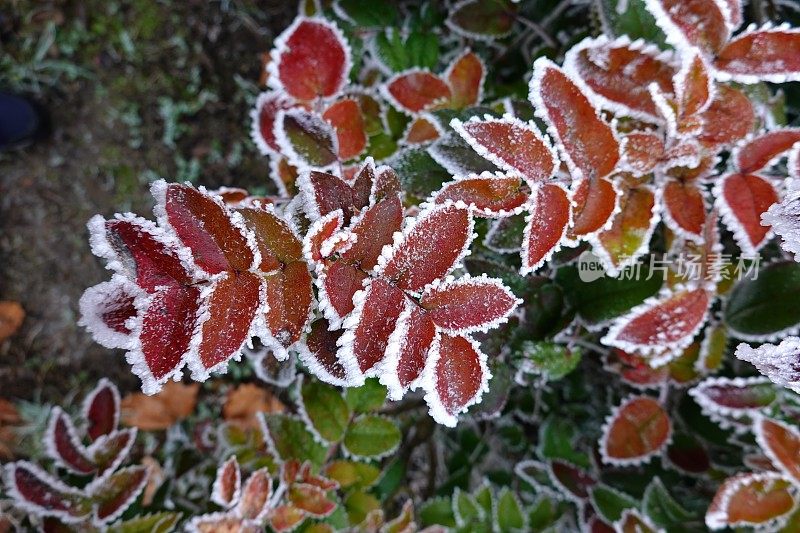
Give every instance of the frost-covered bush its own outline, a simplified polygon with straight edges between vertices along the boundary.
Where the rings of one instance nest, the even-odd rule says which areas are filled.
[[[284,399],[289,411],[262,415],[258,428],[196,426],[213,435],[214,482],[206,467],[203,504],[183,505],[178,496],[162,501],[181,509],[190,529],[202,531],[271,529],[405,531],[426,527],[471,531],[496,530],[685,531],[742,527],[795,531],[800,527],[800,289],[800,155],[800,129],[788,125],[796,115],[779,84],[800,80],[800,31],[784,25],[743,26],[753,13],[738,0],[601,0],[596,4],[538,1],[462,0],[443,11],[428,3],[402,14],[390,3],[303,2],[296,20],[277,38],[264,68],[266,87],[252,110],[252,136],[273,181],[267,195],[160,181],[153,183],[154,221],[131,214],[90,220],[91,247],[113,273],[111,279],[87,290],[81,301],[82,322],[103,346],[123,349],[146,394],[156,394],[171,379],[207,380],[246,355],[256,375]],[[23,510],[68,520],[27,497],[12,474],[25,471],[40,485],[53,477],[21,462],[7,469],[9,493]],[[93,480],[81,489],[81,502],[91,501]],[[82,521],[93,512],[89,503],[78,509]],[[85,447],[70,428],[68,442]],[[585,26],[597,14],[602,29]],[[69,492],[52,478],[52,491]]]

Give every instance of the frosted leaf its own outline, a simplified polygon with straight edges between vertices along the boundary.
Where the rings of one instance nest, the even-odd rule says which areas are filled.
[[[297,374],[295,356],[290,353],[285,360],[278,360],[273,351],[264,345],[256,349],[244,348],[243,352],[251,363],[257,378],[269,384],[279,388],[285,388],[293,383]]]
[[[298,17],[275,41],[268,67],[269,83],[277,89],[281,89],[298,100],[312,100],[322,97],[332,97],[339,93],[346,82],[352,63],[350,50],[344,35],[334,23],[322,18],[314,18]]]
[[[653,357],[649,362],[653,366],[658,366],[680,355],[683,349],[687,347],[705,323],[712,298],[704,288],[678,287],[674,289],[664,289],[656,296],[649,298],[622,316],[614,320],[608,332],[601,340],[604,345],[617,347],[623,350]]]
[[[800,177],[786,179],[786,191],[784,199],[777,203],[770,206],[768,210],[762,214],[762,224],[770,225],[773,232],[781,237],[781,247],[788,252],[795,255],[795,260],[800,262]]]
[[[746,378],[733,378],[715,377],[707,379],[691,389],[689,393],[708,416],[715,420],[723,418],[733,418],[747,420],[769,408],[777,399],[777,390],[767,378],[759,376]]]
[[[289,109],[294,106],[294,102],[284,94],[278,91],[271,91],[259,94],[254,107],[251,112],[251,137],[261,153],[266,156],[276,155],[280,153],[280,148],[277,143],[274,131],[275,119],[278,111],[284,109]]]
[[[89,331],[95,341],[107,348],[131,348],[136,340],[132,335],[134,328],[133,324],[138,320],[139,311],[147,307],[147,298],[143,291],[122,276],[116,275],[110,281],[101,283],[86,290],[79,301],[79,306],[81,317],[78,323]]]
[[[233,507],[239,500],[241,493],[241,487],[242,481],[240,468],[235,454],[218,467],[212,490],[211,497],[211,501],[225,508]]]
[[[696,184],[689,182],[682,182],[678,180],[668,180],[663,188],[662,195],[663,208],[662,213],[667,226],[680,237],[695,242],[701,242],[702,227],[706,217],[706,202],[702,191]]]
[[[296,108],[288,110],[279,110],[276,116],[274,130],[277,144],[289,163],[301,170],[312,169],[317,169],[321,170],[331,168],[338,162],[339,149],[337,136],[333,127],[318,114]]]
[[[620,405],[606,418],[600,443],[600,452],[604,463],[620,466],[639,465],[647,462],[656,454],[666,447],[671,437],[671,424],[667,413],[656,400],[647,396],[635,396],[627,399]]]
[[[481,58],[468,48],[453,60],[442,75],[448,81],[451,91],[450,107],[458,109],[479,104],[483,96],[483,86],[486,74],[486,68]]]
[[[800,128],[782,128],[763,133],[759,135],[745,140],[736,147],[733,155],[736,165],[741,173],[748,174],[771,168],[784,156],[789,152],[796,143],[800,142]]]
[[[501,218],[521,213],[524,205],[528,200],[529,196],[525,189],[521,189],[522,181],[517,176],[508,176],[498,173],[491,173],[485,172],[478,175],[456,176],[454,181],[446,183],[432,196],[433,203],[441,204],[449,201],[456,202],[462,202],[467,205],[472,213],[477,216]]]
[[[763,374],[776,384],[790,389],[800,394],[800,337],[786,337],[777,345],[765,343],[756,348],[752,348],[747,343],[742,343],[737,346],[735,354],[737,358],[751,363]]]
[[[565,240],[568,229],[572,222],[572,206],[569,192],[564,186],[557,184],[542,184],[532,192],[532,204],[529,208],[529,213],[525,219],[525,225],[521,255],[522,261],[521,274],[526,275],[538,269],[558,251]]]
[[[791,489],[791,484],[783,475],[773,472],[741,473],[727,479],[719,488],[706,513],[705,523],[712,530],[724,529],[729,527],[758,526],[766,530],[776,529],[776,521],[795,507],[795,491]]]
[[[729,24],[731,19],[730,10],[726,0],[645,0],[646,7],[654,16],[659,27],[665,32],[667,42],[680,49],[687,49],[693,47],[697,47],[712,55],[720,51],[728,40],[732,29]]]
[[[778,191],[771,181],[766,178],[752,174],[730,174],[718,180],[715,185],[713,193],[716,198],[715,204],[726,226],[733,234],[737,244],[745,255],[752,256],[768,241],[772,234],[771,229],[763,223],[763,218],[771,206],[779,201]]]
[[[767,25],[761,28],[751,26],[744,32],[735,37],[719,52],[714,65],[717,70],[716,77],[723,81],[731,80],[742,83],[750,84],[762,81],[781,83],[800,80],[800,30],[784,25],[774,27]]]
[[[412,116],[423,111],[430,110],[447,103],[451,97],[451,90],[447,82],[438,76],[424,69],[414,68],[396,74],[387,80],[381,87],[382,94],[387,101],[400,111]]]

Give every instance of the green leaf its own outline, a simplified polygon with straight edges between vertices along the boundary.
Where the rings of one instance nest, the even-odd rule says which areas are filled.
[[[800,264],[792,261],[785,261],[771,264],[760,270],[756,279],[743,279],[735,285],[730,294],[724,310],[724,315],[727,325],[736,333],[755,336],[773,334],[800,324]]]
[[[433,32],[410,31],[404,38],[399,28],[389,27],[375,35],[375,49],[378,60],[395,73],[415,67],[426,68],[430,70],[436,70],[439,58],[439,44],[437,35]]]
[[[419,518],[422,526],[425,527],[433,525],[440,525],[448,527],[455,527],[456,523],[451,503],[450,497],[437,497],[429,500],[422,504],[419,511]]]
[[[662,48],[666,47],[665,35],[656,23],[655,17],[645,8],[645,0],[601,0],[599,4],[602,18],[614,36],[628,35],[633,40],[640,38],[658,45]]]
[[[665,527],[674,526],[680,526],[694,517],[676,501],[669,493],[660,479],[657,476],[648,486],[644,493],[642,504],[642,508],[646,516],[652,519],[657,525]]]
[[[182,515],[176,512],[161,512],[133,518],[122,522],[118,522],[110,526],[108,530],[109,533],[166,533],[174,530]]]
[[[328,450],[316,441],[311,433],[306,427],[305,423],[297,417],[281,414],[267,414],[262,416],[262,423],[276,453],[282,461],[296,459],[302,463],[307,460],[318,466],[324,462]]]
[[[381,160],[386,158],[395,153],[397,149],[397,144],[393,138],[388,134],[382,131],[369,137],[368,142],[367,154],[377,160]]]
[[[452,171],[458,171],[459,174],[480,173],[486,171],[492,172],[498,170],[496,166],[481,156],[459,135],[455,131],[450,131],[437,140],[430,146],[429,150],[436,161],[443,162],[448,162],[453,168],[447,167]]]
[[[498,498],[497,507],[497,522],[501,532],[523,531],[526,527],[526,520],[521,508],[520,503],[515,494],[507,488],[503,488]]]
[[[538,449],[539,455],[546,459],[561,459],[585,469],[591,469],[591,463],[588,455],[575,449],[576,429],[570,419],[556,415],[552,415],[546,419],[540,427],[539,436],[540,441]]]
[[[432,158],[425,149],[412,148],[399,151],[386,163],[396,171],[405,192],[417,198],[427,198],[432,193],[440,189],[443,183],[451,180],[451,175]]]
[[[484,484],[474,495],[476,501],[483,509],[487,516],[493,516],[494,504],[494,495],[489,484]]]
[[[540,496],[530,509],[528,517],[528,524],[531,531],[542,531],[556,522],[562,516],[563,511],[553,499],[546,497]]]
[[[606,485],[597,485],[591,489],[590,497],[594,507],[605,521],[612,523],[620,519],[624,510],[638,507],[636,500],[626,494]]]
[[[505,250],[519,250],[522,245],[524,230],[526,223],[524,214],[521,214],[501,219],[494,223],[495,227],[494,231],[489,235],[485,241],[486,246],[502,251]]]
[[[473,0],[465,3],[459,3],[459,7],[450,13],[447,24],[457,32],[469,37],[480,36],[491,38],[498,38],[507,35],[511,32],[515,20],[516,6],[507,0]]]
[[[289,146],[284,147],[293,151],[295,156],[289,159],[296,164],[304,164],[316,167],[325,167],[334,163],[338,160],[336,150],[336,137],[333,128],[318,115],[299,109],[293,109],[285,113],[282,123],[276,125],[276,129],[285,139]]]
[[[577,268],[572,265],[558,269],[556,276],[556,280],[561,286],[581,317],[591,323],[598,323],[619,316],[658,292],[662,284],[662,276],[656,272],[648,281],[647,276],[647,269],[643,269],[638,279],[625,279],[625,271],[617,278],[612,278],[605,276],[590,282],[585,282],[580,279]]]
[[[394,459],[384,470],[379,480],[371,491],[382,501],[387,501],[400,487],[406,478],[406,462],[399,459]]]
[[[564,345],[548,342],[523,341],[520,347],[516,352],[519,356],[530,362],[538,373],[549,381],[559,380],[575,369],[580,361],[582,354],[579,349],[571,350]]]
[[[313,379],[307,379],[302,383],[301,392],[302,406],[313,428],[325,441],[330,443],[337,442],[342,438],[347,427],[351,413],[346,402],[337,388]]]
[[[478,504],[474,497],[457,487],[452,496],[453,509],[453,513],[459,523],[463,523],[468,524],[472,522],[482,521],[486,515],[484,510]]]
[[[337,481],[343,489],[352,487],[359,488],[367,488],[373,485],[381,473],[380,469],[375,466],[365,463],[343,460],[333,462],[328,465],[325,472],[326,476]]]
[[[390,453],[399,445],[401,438],[400,430],[394,422],[389,418],[373,415],[362,415],[353,422],[348,428],[343,441],[344,446],[348,453],[361,457],[371,457],[378,458]]]
[[[351,526],[355,526],[363,522],[367,515],[372,511],[380,508],[380,504],[379,500],[370,494],[360,491],[353,491],[346,498],[344,504],[348,517]]]
[[[397,23],[397,10],[395,4],[386,0],[372,0],[365,2],[362,0],[338,0],[338,6],[357,26],[365,28],[382,28],[387,26],[391,26]]]
[[[365,381],[364,385],[358,387],[346,388],[345,400],[352,411],[356,413],[366,413],[379,409],[384,405],[387,392],[386,387],[379,382],[377,378],[370,378]]]

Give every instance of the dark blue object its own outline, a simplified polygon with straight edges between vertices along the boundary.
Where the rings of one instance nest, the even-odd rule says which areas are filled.
[[[42,113],[36,105],[26,98],[8,93],[0,92],[0,151],[24,146],[34,141],[42,131],[44,123]]]

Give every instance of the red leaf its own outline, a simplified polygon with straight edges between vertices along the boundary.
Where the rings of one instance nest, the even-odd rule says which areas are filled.
[[[658,388],[669,379],[669,369],[666,365],[655,368],[651,367],[645,358],[634,355],[619,349],[615,347],[604,359],[604,369],[611,372],[617,373],[624,382],[638,389]]]
[[[670,463],[680,471],[686,472],[692,474],[701,474],[707,472],[711,467],[710,457],[705,447],[699,439],[682,434],[676,434],[666,450],[666,456]]]
[[[327,516],[336,509],[337,504],[327,498],[326,492],[322,489],[316,486],[304,483],[295,483],[289,488],[288,497],[292,504],[303,511],[314,517],[322,518]]]
[[[676,292],[666,291],[655,297],[650,298],[621,317],[615,319],[607,334],[602,340],[605,345],[618,347],[624,350],[645,355],[658,355],[650,361],[652,366],[665,362],[678,355],[692,340],[694,336],[705,322],[711,301],[709,294],[702,289],[683,289]]]
[[[752,139],[738,149],[735,154],[736,164],[742,174],[749,174],[764,169],[774,164],[776,159],[787,153],[795,143],[800,142],[800,129],[786,128],[767,132]]]
[[[138,360],[140,356],[144,364],[142,368],[137,367],[138,361],[134,362],[133,370],[143,381],[143,390],[147,393],[157,392],[164,381],[182,366],[184,356],[189,352],[189,345],[195,330],[198,312],[200,305],[200,290],[195,287],[171,286],[155,294],[144,315],[139,340],[141,344],[141,354],[133,357]]]
[[[191,282],[191,276],[179,258],[175,247],[166,244],[163,234],[156,236],[160,232],[152,222],[136,217],[115,219],[104,221],[98,215],[90,221],[89,226],[94,253],[109,260],[111,268],[133,279],[139,287],[151,294],[155,292],[161,287],[178,283],[187,284]]]
[[[652,98],[648,86],[654,82],[664,93],[672,93],[675,69],[669,62],[664,60],[660,50],[653,46],[643,46],[640,41],[632,43],[626,36],[610,42],[604,35],[599,37],[586,39],[574,47],[566,54],[564,68],[571,72],[575,72],[587,87],[600,98],[602,106],[620,115],[626,115],[647,120],[659,120],[660,114]]]
[[[664,530],[657,527],[649,517],[642,515],[637,509],[629,508],[623,511],[620,519],[614,522],[614,531],[621,533],[658,533]]]
[[[761,216],[768,210],[770,206],[780,201],[776,187],[768,180],[760,176],[749,174],[730,174],[718,181],[715,187],[715,195],[717,199],[717,205],[722,215],[723,221],[732,232],[737,243],[745,254],[753,254],[765,243],[770,232],[770,227],[761,225]]]
[[[455,109],[459,109],[478,104],[481,99],[484,79],[486,70],[482,61],[475,53],[468,49],[455,59],[446,70],[444,75],[450,87],[452,95],[450,102],[450,106]]]
[[[744,32],[730,41],[718,54],[715,64],[719,77],[745,83],[755,83],[759,81],[768,81],[778,83],[800,80],[800,33],[797,29],[785,27],[765,27],[759,30]]]
[[[338,142],[338,155],[341,160],[348,160],[361,154],[367,145],[367,136],[364,123],[359,104],[356,100],[348,98],[338,101],[327,108],[322,117],[332,125],[336,131]]]
[[[244,272],[236,274],[230,274],[215,283],[213,290],[208,299],[208,317],[202,325],[201,339],[199,347],[199,366],[192,370],[203,375],[225,362],[238,352],[248,338],[253,320],[260,304],[261,279],[256,275]]]
[[[293,101],[279,92],[273,91],[261,93],[258,98],[251,114],[252,123],[251,132],[251,136],[260,151],[264,155],[279,154],[280,149],[276,141],[274,130],[275,119],[278,111],[293,108]]]
[[[403,207],[397,194],[387,196],[387,197],[362,212],[361,216],[352,223],[350,230],[357,238],[356,242],[348,249],[341,254],[342,259],[359,266],[361,270],[368,271],[376,265],[384,245],[392,244],[394,232],[400,231],[403,219]]]
[[[328,320],[321,319],[311,323],[311,331],[306,335],[305,346],[301,346],[299,350],[299,357],[314,375],[324,382],[339,386],[353,384],[346,380],[345,368],[337,358],[337,342],[343,331],[328,331]]]
[[[551,177],[558,164],[556,154],[535,126],[525,123],[518,119],[507,117],[500,119],[488,117],[482,120],[475,118],[463,123],[455,118],[450,124],[470,145],[478,154],[512,174],[521,173],[531,184]]]
[[[693,117],[708,108],[714,96],[714,83],[704,59],[697,51],[688,56],[681,71],[678,73],[676,85],[678,92],[678,113],[684,129],[691,130],[696,123]],[[688,118],[689,124],[685,124]]]
[[[440,137],[442,133],[435,123],[424,116],[413,118],[407,127],[403,135],[403,143],[410,145],[421,145],[435,140]]]
[[[132,330],[129,326],[129,321],[139,314],[136,304],[138,290],[132,283],[120,276],[114,276],[111,281],[101,283],[87,289],[82,296],[79,303],[81,314],[79,324],[85,326],[90,332],[95,341],[108,348],[128,348],[132,341]]]
[[[498,280],[482,276],[477,278],[466,277],[433,285],[424,292],[420,301],[420,306],[427,310],[430,318],[438,327],[454,334],[466,334],[478,331],[486,331],[504,322],[520,302],[507,287]]]
[[[571,213],[572,209],[568,191],[559,185],[551,184],[544,184],[536,188],[533,194],[534,202],[530,213],[526,218],[526,224],[522,252],[522,273],[527,274],[537,269],[548,260],[559,247],[566,235],[567,228],[571,221]]]
[[[313,303],[312,280],[305,262],[297,261],[286,264],[282,270],[264,278],[264,282],[266,289],[266,303],[268,307],[266,314],[266,325],[275,341],[284,348],[288,348],[300,339],[302,333],[308,322]]]
[[[236,504],[241,494],[241,473],[239,465],[235,455],[227,460],[218,468],[212,490],[211,501],[225,508],[229,508]]]
[[[768,526],[776,519],[791,511],[795,505],[792,486],[785,477],[772,472],[744,473],[728,478],[719,488],[707,511],[705,519],[706,525],[712,529],[722,529],[727,527],[750,526]]]
[[[97,466],[100,473],[113,470],[126,458],[134,442],[137,433],[135,428],[120,430],[104,435],[99,438],[87,449],[91,454],[91,459]]]
[[[302,243],[286,221],[281,218],[270,208],[244,208],[235,210],[244,218],[245,226],[254,233],[256,245],[261,255],[261,262],[258,268],[263,272],[269,272],[279,269],[282,263],[288,263],[303,259]]]
[[[472,239],[473,222],[467,210],[450,203],[434,207],[420,214],[411,226],[404,230],[404,238],[392,248],[390,256],[383,265],[382,274],[402,289],[412,291],[420,291],[429,283],[446,275],[463,256]]]
[[[212,275],[231,269],[242,271],[250,269],[253,265],[254,255],[241,229],[233,225],[229,213],[219,202],[210,196],[187,185],[173,183],[155,182],[152,188],[153,193],[164,212],[169,225],[173,228],[180,239],[191,251],[197,265]]]
[[[625,135],[625,142],[623,146],[623,159],[625,166],[638,176],[642,176],[649,173],[655,168],[659,161],[664,156],[665,150],[664,141],[661,136],[655,133],[647,132],[633,132]]]
[[[322,274],[318,276],[317,285],[319,289],[320,308],[335,327],[339,326],[341,319],[353,310],[353,297],[357,291],[361,289],[364,281],[368,275],[352,265],[343,261],[337,261],[330,264]]]
[[[750,418],[772,405],[777,400],[777,389],[767,378],[760,376],[748,378],[729,378],[719,377],[709,378],[690,390],[690,394],[702,409],[711,416],[720,415],[737,418]]]
[[[329,173],[313,171],[300,176],[299,185],[304,194],[306,201],[306,208],[313,221],[340,209],[344,215],[344,223],[348,224],[354,209],[360,208],[367,204],[356,200],[352,187],[342,179]]]
[[[88,422],[87,435],[92,441],[97,440],[100,436],[109,434],[117,428],[120,415],[120,397],[118,389],[112,382],[105,378],[101,378],[95,388],[85,398],[83,404],[83,415]]]
[[[765,418],[760,418],[755,423],[755,434],[758,444],[770,459],[774,465],[778,466],[782,472],[791,478],[796,483],[800,483],[800,433],[794,428],[782,422]]]
[[[573,208],[573,222],[568,231],[570,239],[577,239],[591,235],[603,229],[618,209],[619,194],[613,183],[609,179],[597,178],[580,180],[575,186],[573,197],[575,204]]]
[[[439,104],[446,103],[451,97],[451,92],[446,82],[436,75],[422,70],[411,70],[396,74],[381,87],[385,97],[399,110],[409,114],[413,114],[430,109]]]
[[[611,127],[600,117],[597,109],[571,78],[560,68],[545,58],[538,58],[534,65],[534,73],[531,82],[530,96],[537,110],[549,125],[549,130],[552,136],[559,141],[559,147],[574,177],[600,178],[609,175],[614,169],[619,159],[619,144]]]
[[[686,48],[690,46],[695,46],[713,55],[720,51],[728,40],[730,34],[730,30],[720,4],[715,0],[648,0],[646,5],[656,18],[656,23],[663,29],[667,36],[667,41],[679,48]]]
[[[340,344],[342,346],[339,356],[347,367],[353,367],[352,374],[367,373],[383,360],[389,343],[389,339],[396,326],[399,317],[405,305],[406,297],[401,290],[382,279],[378,278],[372,280],[360,296],[356,295],[355,310],[343,323],[346,331]]]
[[[477,343],[461,336],[451,336],[441,332],[432,347],[424,378],[425,399],[429,407],[429,413],[438,423],[451,427],[455,426],[457,420],[456,416],[470,405],[479,402],[490,375],[486,366],[486,356],[479,351]]]
[[[674,180],[669,180],[664,187],[663,194],[665,221],[670,228],[682,237],[698,240],[701,234],[706,215],[705,204],[701,190],[695,184]]]
[[[656,453],[666,446],[671,434],[671,425],[668,415],[655,399],[645,396],[628,398],[607,417],[600,443],[600,450],[604,462],[617,465],[633,465],[645,463]]]
[[[92,508],[91,503],[83,494],[59,481],[32,464],[24,461],[20,461],[6,466],[6,489],[23,510],[41,516],[52,516],[60,518],[63,522],[70,523],[82,521],[88,517]]]
[[[554,460],[548,464],[551,479],[560,491],[571,500],[582,503],[588,498],[591,487],[597,484],[597,480],[589,473],[569,463],[558,460]]]
[[[751,102],[743,92],[724,85],[717,85],[717,96],[710,106],[703,114],[704,130],[698,138],[703,144],[712,146],[732,143],[743,138],[753,129],[756,119],[754,110]]]
[[[269,514],[269,526],[277,533],[281,533],[293,530],[298,525],[304,520],[306,515],[304,511],[292,505],[281,505],[271,510]]]
[[[267,468],[261,468],[250,475],[241,493],[241,498],[236,510],[237,514],[245,519],[261,521],[270,508],[270,499],[272,492],[272,481]]]
[[[94,473],[98,468],[88,456],[86,448],[82,445],[72,422],[59,407],[55,407],[52,412],[45,437],[45,445],[49,455],[59,464],[76,474],[87,475]]]
[[[334,23],[320,18],[310,19],[300,17],[275,40],[275,47],[272,52],[272,61],[269,66],[270,80],[298,100],[311,100],[321,97],[330,97],[336,95],[344,85],[351,66],[350,50],[344,37]]]
[[[386,166],[381,166],[376,169],[376,174],[371,193],[372,201],[376,201],[388,196],[397,195],[402,195],[402,187],[398,176],[392,169]]]
[[[390,339],[390,344],[386,367],[380,377],[382,383],[387,386],[390,399],[399,400],[407,389],[413,386],[422,374],[428,357],[428,353],[434,340],[436,333],[435,325],[426,312],[415,303],[408,300],[406,304],[405,316],[401,315],[394,334],[397,338]],[[393,340],[398,342],[397,346],[391,346]]]
[[[434,196],[435,203],[440,204],[450,201],[455,202],[464,202],[476,216],[497,217],[504,217],[519,212],[528,199],[528,193],[521,188],[522,183],[519,177],[485,172],[479,175],[470,175],[445,184]]]
[[[341,210],[337,209],[321,217],[312,224],[305,236],[303,246],[303,251],[307,261],[312,264],[322,261],[327,256],[322,254],[323,244],[340,231],[344,223],[344,218]]]

